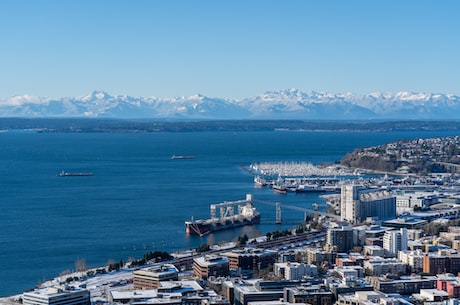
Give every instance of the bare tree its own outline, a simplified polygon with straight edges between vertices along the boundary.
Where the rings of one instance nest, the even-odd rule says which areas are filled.
[[[77,272],[82,272],[87,270],[87,266],[86,261],[84,258],[80,258],[75,261],[75,267]]]

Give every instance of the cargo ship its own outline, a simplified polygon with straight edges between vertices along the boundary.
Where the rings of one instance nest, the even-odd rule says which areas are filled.
[[[179,159],[195,159],[195,156],[189,155],[172,155],[171,158],[172,160]]]
[[[93,176],[93,173],[87,172],[67,172],[61,171],[58,175],[59,177],[63,177],[78,176]]]
[[[221,203],[217,204],[210,204],[210,211],[211,217],[208,219],[200,219],[196,220],[192,219],[188,221],[185,221],[186,231],[187,234],[193,234],[203,236],[212,232],[222,230],[229,229],[241,226],[254,224],[260,222],[260,214],[252,203],[252,195],[248,194],[245,200],[241,200]]]

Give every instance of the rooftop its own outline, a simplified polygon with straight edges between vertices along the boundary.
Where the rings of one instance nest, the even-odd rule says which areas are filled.
[[[200,257],[194,258],[194,261],[200,265],[201,266],[205,266],[209,267],[210,266],[228,263],[228,258],[215,255],[206,255]]]

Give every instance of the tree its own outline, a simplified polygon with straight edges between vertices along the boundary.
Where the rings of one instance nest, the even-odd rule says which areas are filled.
[[[196,252],[199,253],[201,253],[206,252],[210,250],[210,246],[207,244],[203,244],[199,245],[196,249]]]
[[[121,267],[119,263],[114,263],[110,264],[108,268],[109,272],[112,271],[116,271],[120,270],[120,266]]]
[[[241,246],[247,245],[246,244],[249,239],[247,235],[247,234],[242,235],[244,236],[239,236],[237,242],[238,240],[238,245]]]
[[[87,270],[86,260],[83,258],[79,259],[78,258],[75,262],[75,267],[77,272],[82,272]]]
[[[162,261],[169,260],[173,258],[168,252],[162,251],[151,251],[149,252],[144,254],[143,259],[144,261],[148,261],[154,259],[155,259],[156,262]]]

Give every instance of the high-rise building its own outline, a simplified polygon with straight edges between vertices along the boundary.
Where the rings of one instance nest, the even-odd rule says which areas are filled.
[[[406,228],[402,228],[399,230],[395,230],[387,231],[384,233],[383,240],[383,247],[387,252],[389,254],[396,255],[399,251],[403,251],[407,250],[408,241],[407,240],[407,230]]]
[[[343,185],[341,189],[341,220],[348,221],[352,223],[357,223],[362,222],[369,217],[377,218],[380,220],[384,220],[396,217],[396,197],[390,194],[388,191],[379,189],[371,189],[362,187],[355,185]]]
[[[337,252],[348,252],[354,247],[353,236],[353,228],[350,226],[343,226],[339,228],[329,228],[327,231],[327,244],[335,248]]]
[[[355,201],[359,200],[358,193],[358,186],[354,185],[343,185],[341,188],[341,220],[346,220],[350,221],[356,218],[355,215]]]

